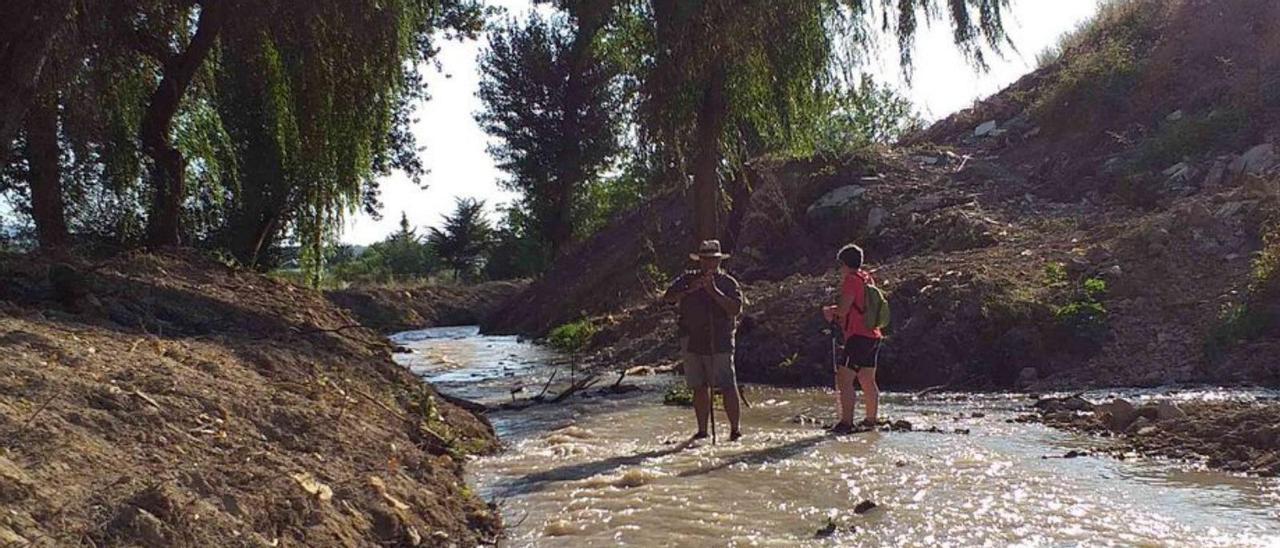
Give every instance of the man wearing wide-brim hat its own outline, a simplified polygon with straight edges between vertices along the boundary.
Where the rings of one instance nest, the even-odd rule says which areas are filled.
[[[699,270],[679,276],[665,292],[663,299],[667,302],[679,305],[679,335],[681,339],[686,380],[694,396],[694,406],[698,429],[694,439],[707,438],[707,422],[712,410],[711,388],[713,384],[723,393],[725,410],[731,425],[730,441],[740,439],[740,401],[733,362],[737,322],[745,304],[738,282],[719,267],[730,255],[723,253],[719,240],[705,240],[690,258],[698,262]]]

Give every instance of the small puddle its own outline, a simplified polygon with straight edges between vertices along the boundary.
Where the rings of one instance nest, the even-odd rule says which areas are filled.
[[[828,391],[750,387],[751,408],[744,410],[744,440],[737,443],[684,443],[694,428],[691,410],[661,405],[662,389],[492,414],[491,419],[509,449],[467,465],[473,485],[485,499],[499,502],[509,531],[504,546],[832,546],[839,545],[1022,546],[1131,545],[1280,546],[1280,481],[1234,476],[1158,460],[1093,457],[1042,459],[1107,443],[1030,424],[1005,423],[1028,406],[1023,396],[945,394],[920,400],[890,393],[883,399],[884,416],[912,421],[917,431],[827,437],[810,419],[831,420],[834,396]],[[507,337],[480,337],[474,327],[433,329],[399,334],[393,340],[414,349],[399,360],[449,394],[489,403],[510,400],[513,389],[527,382],[519,398],[539,393],[555,362],[565,359],[548,349]],[[662,386],[679,380],[672,375],[634,379],[638,383]],[[814,538],[830,517],[839,526],[831,536]],[[853,509],[862,499],[879,506],[859,516]],[[945,433],[919,432],[934,426]]]

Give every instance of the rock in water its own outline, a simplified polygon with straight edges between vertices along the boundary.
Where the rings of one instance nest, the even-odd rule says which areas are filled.
[[[834,535],[837,529],[837,526],[834,520],[828,518],[827,523],[814,534],[814,539],[821,539],[830,537]]]
[[[909,421],[903,420],[897,420],[892,423],[891,428],[894,431],[910,431],[913,429],[913,425]]]
[[[1153,421],[1144,416],[1138,416],[1132,423],[1125,428],[1124,431],[1128,436],[1136,436],[1146,428],[1151,427]]]
[[[854,509],[854,513],[858,515],[862,515],[878,507],[878,505],[872,501],[868,500],[863,500],[856,505]]]
[[[1109,403],[1103,404],[1096,407],[1094,411],[1106,417],[1106,424],[1108,428],[1114,432],[1123,432],[1134,422],[1137,417],[1137,411],[1131,403],[1123,399],[1116,399]]]
[[[1181,409],[1176,403],[1169,401],[1162,401],[1157,404],[1157,419],[1161,421],[1181,419],[1186,417],[1186,412]]]

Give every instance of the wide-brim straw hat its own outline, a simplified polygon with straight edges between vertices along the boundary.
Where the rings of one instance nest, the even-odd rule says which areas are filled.
[[[696,253],[690,253],[690,259],[697,260],[703,258],[709,258],[728,259],[731,255],[722,252],[722,248],[720,240],[704,240],[700,245]]]

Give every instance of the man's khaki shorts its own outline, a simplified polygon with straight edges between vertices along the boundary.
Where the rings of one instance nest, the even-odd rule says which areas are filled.
[[[732,353],[723,353],[711,355],[702,355],[686,352],[683,356],[684,375],[689,388],[699,388],[708,386],[709,378],[714,380],[715,386],[725,393],[736,393],[736,372],[734,366]]]

